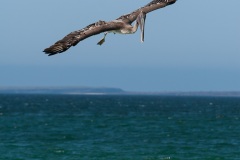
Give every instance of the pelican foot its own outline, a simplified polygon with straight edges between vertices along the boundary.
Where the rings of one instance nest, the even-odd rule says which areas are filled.
[[[105,41],[105,37],[104,37],[96,44],[99,45],[101,46]]]
[[[96,44],[99,45],[101,46],[105,41],[105,38],[108,33],[109,32],[105,32],[104,35],[104,37]]]

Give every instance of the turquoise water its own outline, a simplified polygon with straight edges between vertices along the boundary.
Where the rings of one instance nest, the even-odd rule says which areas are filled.
[[[91,96],[69,95],[0,95],[0,160],[94,160],[189,160],[240,160],[240,98],[188,97],[141,96]]]

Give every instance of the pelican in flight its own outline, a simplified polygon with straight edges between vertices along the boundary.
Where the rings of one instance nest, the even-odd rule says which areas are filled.
[[[47,48],[42,52],[44,52],[50,56],[55,54],[64,52],[70,48],[71,46],[75,46],[76,45],[81,41],[91,36],[105,32],[103,38],[96,44],[101,45],[105,42],[105,38],[108,33],[132,34],[136,32],[138,28],[139,27],[140,27],[141,33],[141,42],[145,41],[144,40],[144,30],[145,24],[146,14],[150,12],[167,6],[175,3],[178,0],[152,0],[152,1],[143,7],[140,8],[136,10],[129,14],[124,15],[120,17],[115,20],[109,22],[101,21],[101,20],[95,23],[91,24],[84,28],[80,30],[72,32],[64,37],[64,38],[58,41],[54,44],[48,48]],[[130,25],[135,21],[136,21],[135,25],[134,26]]]

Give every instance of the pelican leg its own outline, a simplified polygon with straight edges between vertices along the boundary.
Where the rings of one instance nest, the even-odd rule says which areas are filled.
[[[108,33],[109,32],[105,32],[104,35],[104,37],[96,44],[99,45],[101,46],[105,41],[105,38]]]

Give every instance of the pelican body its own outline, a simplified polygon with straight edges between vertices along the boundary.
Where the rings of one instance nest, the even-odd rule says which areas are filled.
[[[81,41],[91,36],[105,32],[103,38],[96,44],[101,45],[105,42],[105,38],[108,33],[131,34],[135,33],[137,31],[138,27],[140,27],[141,33],[141,42],[145,41],[144,40],[144,30],[145,24],[146,14],[150,12],[169,5],[173,4],[178,0],[154,0],[149,3],[143,7],[140,8],[132,12],[132,13],[121,16],[115,20],[109,22],[101,21],[101,20],[95,23],[91,24],[84,28],[80,30],[72,32],[64,37],[64,38],[58,41],[54,44],[48,48],[47,48],[42,52],[44,52],[50,56],[59,53],[61,53],[67,50],[72,46],[76,45]],[[136,21],[135,25],[134,26],[130,25],[135,21]]]
[[[141,33],[141,42],[145,41],[144,40],[144,31],[145,23],[146,15],[142,10],[137,18],[135,25],[133,26],[129,24],[125,24],[125,26],[118,30],[114,30],[106,32],[104,35],[103,39],[102,39],[96,44],[101,45],[105,42],[105,38],[107,34],[111,32],[121,34],[132,34],[136,32],[138,28],[139,24],[140,25]],[[114,21],[118,21],[120,20],[116,20]]]

